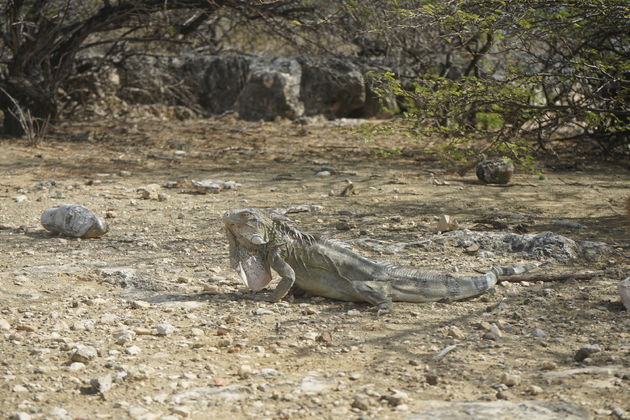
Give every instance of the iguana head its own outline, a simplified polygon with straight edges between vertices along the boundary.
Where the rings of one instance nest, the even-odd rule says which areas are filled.
[[[229,243],[230,264],[237,272],[247,287],[253,290],[261,290],[272,280],[270,264],[267,257],[267,245],[269,241],[269,236],[273,228],[273,221],[265,214],[254,209],[239,209],[226,212],[222,217]]]

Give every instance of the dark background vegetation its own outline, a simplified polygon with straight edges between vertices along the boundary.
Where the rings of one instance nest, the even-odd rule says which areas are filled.
[[[4,116],[3,130],[6,135],[40,137],[59,119],[74,114],[94,97],[90,77],[104,66],[116,67],[136,56],[175,56],[183,53],[205,55],[237,54],[333,56],[350,60],[372,70],[371,76],[383,97],[396,97],[396,110],[413,133],[442,138],[444,150],[459,160],[490,150],[526,161],[533,150],[553,151],[554,144],[585,146],[573,149],[575,153],[594,150],[609,157],[627,158],[630,154],[630,6],[626,0],[520,0],[516,1],[482,0],[372,0],[352,1],[298,0],[256,1],[226,0],[2,0],[0,10],[0,109]],[[166,102],[186,105],[187,93],[175,85],[163,98]]]

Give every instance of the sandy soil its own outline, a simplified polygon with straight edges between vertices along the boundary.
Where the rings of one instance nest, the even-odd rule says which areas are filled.
[[[226,118],[200,121],[101,121],[69,124],[58,129],[58,139],[33,149],[18,141],[3,140],[0,149],[0,413],[17,418],[300,418],[400,418],[421,412],[426,401],[568,401],[578,404],[596,419],[630,413],[630,318],[619,301],[616,284],[629,274],[630,237],[623,206],[630,193],[630,171],[602,164],[557,172],[543,165],[545,177],[518,172],[509,186],[478,185],[472,172],[464,177],[450,174],[423,152],[424,145],[389,132],[369,137],[334,123],[245,123]],[[545,273],[596,273],[600,276],[584,281],[505,283],[486,295],[466,302],[422,304],[396,303],[394,313],[378,317],[369,305],[340,302],[321,298],[297,297],[275,304],[265,303],[243,287],[229,266],[220,215],[228,209],[248,207],[287,208],[300,205],[321,207],[289,215],[300,229],[347,241],[368,238],[391,242],[413,242],[434,234],[437,216],[454,215],[463,229],[538,233],[550,230],[574,239],[604,241],[617,252],[599,260],[547,265]],[[371,249],[356,249],[370,258],[445,272],[465,272],[518,261],[514,255],[479,256],[451,246],[440,252],[409,246],[394,255],[378,255]],[[81,240],[54,236],[39,224],[40,212],[63,203],[81,203],[107,219],[112,229],[101,239]],[[190,179],[233,180],[243,185],[237,190],[205,195],[193,193]],[[136,188],[158,183],[164,196],[142,199]],[[598,345],[600,350],[579,363],[573,356],[585,345]],[[355,184],[356,195],[339,197],[347,178]],[[441,358],[433,357],[451,344],[456,347]],[[553,224],[560,219],[578,223],[581,227]],[[323,167],[333,169],[331,176],[315,176]]]

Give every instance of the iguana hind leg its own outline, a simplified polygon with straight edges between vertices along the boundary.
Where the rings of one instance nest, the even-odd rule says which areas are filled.
[[[368,282],[353,282],[352,284],[354,289],[360,298],[376,306],[378,315],[389,313],[392,309],[392,300],[387,291],[374,287]]]

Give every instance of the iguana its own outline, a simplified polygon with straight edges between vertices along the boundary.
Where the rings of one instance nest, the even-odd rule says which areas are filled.
[[[286,295],[293,285],[311,294],[344,301],[365,301],[377,306],[379,313],[389,312],[392,307],[392,301],[415,302],[448,301],[460,300],[480,295],[495,285],[499,276],[523,273],[537,266],[532,264],[517,264],[510,268],[493,268],[486,274],[469,277],[456,277],[428,272],[414,268],[398,267],[390,264],[374,262],[353,252],[344,244],[303,233],[278,218],[256,209],[240,209],[226,212],[223,217],[229,244],[230,263],[251,290],[261,290],[272,280],[271,268],[280,275],[281,280],[273,292],[273,301],[278,301]]]

